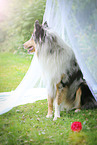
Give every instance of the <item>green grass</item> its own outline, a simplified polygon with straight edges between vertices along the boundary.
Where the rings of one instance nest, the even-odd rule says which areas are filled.
[[[0,136],[0,141],[2,145],[29,145],[31,144],[36,145],[36,144],[43,145],[47,144],[47,145],[51,144],[56,145],[96,145],[97,143],[97,110],[93,110],[93,111],[90,110],[86,111],[82,111],[78,113],[73,112],[75,111],[71,111],[68,113],[65,112],[67,111],[61,112],[61,118],[56,121],[51,120],[53,119],[48,119],[45,117],[47,113],[47,100],[42,100],[44,101],[37,101],[36,103],[18,106],[19,107],[14,108],[10,111],[0,116],[0,132],[1,138]],[[71,123],[75,121],[79,121],[82,123],[83,129],[79,132],[72,132],[71,129]]]
[[[19,84],[23,78],[27,71],[30,65],[31,59],[30,57],[18,55],[15,55],[11,53],[0,53],[0,92],[4,92],[14,90]]]
[[[47,100],[42,100],[44,101],[38,101],[34,103],[30,104],[22,105],[14,108],[8,112],[0,116],[0,145],[51,145],[49,144],[56,145],[96,145],[97,143],[97,109],[95,110],[84,110],[80,112],[75,113],[73,110],[68,113],[65,112],[67,111],[61,112],[61,118],[55,121],[52,120],[54,119],[48,119],[46,118],[47,112]],[[19,83],[22,79],[28,68],[31,60],[28,58],[22,57],[17,55],[7,54],[0,54],[0,68],[2,68],[0,71],[1,72],[0,79],[5,80],[1,86],[1,80],[0,83],[1,87],[2,85],[2,90],[9,90],[9,91],[15,88]],[[71,129],[71,123],[75,121],[79,121],[81,122],[83,127],[81,131],[79,132],[72,132]],[[9,83],[10,88],[7,88],[7,87]],[[10,70],[7,68],[11,68]],[[7,75],[9,75],[8,79]],[[2,59],[2,64],[1,62]],[[5,74],[3,73],[6,72]],[[13,85],[14,82],[14,87]]]

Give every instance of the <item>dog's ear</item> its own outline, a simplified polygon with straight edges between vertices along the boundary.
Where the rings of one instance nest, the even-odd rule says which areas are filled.
[[[36,31],[40,30],[41,28],[40,24],[39,26],[39,21],[37,19],[35,22],[35,27]]]
[[[44,25],[45,28],[49,27],[48,26],[47,21],[45,21],[43,25]]]
[[[43,41],[44,37],[44,30],[42,26],[40,25],[38,20],[35,21],[34,29],[35,27],[33,34],[33,38],[35,42],[40,42],[41,43]]]

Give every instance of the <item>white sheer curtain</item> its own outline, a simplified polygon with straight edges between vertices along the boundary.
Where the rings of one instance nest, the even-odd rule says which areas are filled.
[[[96,98],[97,94],[97,50],[97,1],[95,0],[91,0],[87,1],[81,0],[77,1],[73,0],[47,0],[47,5],[44,16],[44,21],[47,21],[49,26],[55,30],[63,39],[65,42],[66,43],[71,46],[74,51],[75,54],[82,71],[87,82],[92,92],[95,96]]]
[[[97,93],[97,1],[95,0],[91,0],[87,1],[81,0],[78,1],[74,0],[47,0],[46,5],[45,13],[44,15],[43,22],[47,21],[48,25],[57,32],[64,41],[66,43],[71,46],[74,51],[79,64],[86,80],[92,92],[95,96],[96,99]],[[31,103],[37,101],[35,100],[39,100],[47,98],[47,93],[45,88],[42,83],[41,78],[41,73],[37,60],[36,56],[34,56],[34,58],[28,71],[24,78],[20,84],[16,89],[16,90],[12,92],[8,92],[0,93],[0,114],[4,113],[8,111],[15,106],[27,103]]]
[[[22,81],[16,89],[17,90],[15,90],[11,92],[6,92],[0,93],[0,114],[2,114],[8,111],[14,107],[20,105],[28,103],[32,103],[38,100],[46,99],[47,98],[47,94],[46,90],[43,86],[43,84],[41,78],[41,73],[37,60],[36,56],[35,55],[32,61],[29,69]]]

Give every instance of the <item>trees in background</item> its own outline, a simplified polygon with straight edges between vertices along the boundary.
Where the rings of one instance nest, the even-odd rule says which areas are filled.
[[[0,24],[1,22],[0,30],[1,34],[0,35],[0,50],[3,51],[21,52],[22,52],[22,44],[30,38],[33,31],[34,22],[38,19],[40,23],[42,23],[44,11],[45,10],[46,0],[12,0],[9,1],[5,0],[5,4],[6,3],[8,4],[6,12],[2,18],[4,19],[2,20],[1,18]],[[2,14],[3,16],[3,11]],[[24,50],[23,51],[24,53]]]

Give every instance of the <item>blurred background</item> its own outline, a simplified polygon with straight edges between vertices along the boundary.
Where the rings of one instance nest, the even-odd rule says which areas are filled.
[[[0,52],[5,52],[22,53],[22,54],[25,52],[22,47],[22,44],[30,38],[33,31],[33,28],[35,20],[37,19],[42,23],[44,11],[45,10],[46,0],[0,0]]]
[[[34,56],[27,53],[27,50],[24,50],[23,45],[23,43],[27,41],[31,37],[33,30],[34,23],[37,18],[41,24],[43,20],[43,15],[45,10],[46,2],[46,0],[0,0],[0,92],[6,92],[10,91],[15,90],[22,80],[30,66],[33,57]]]

